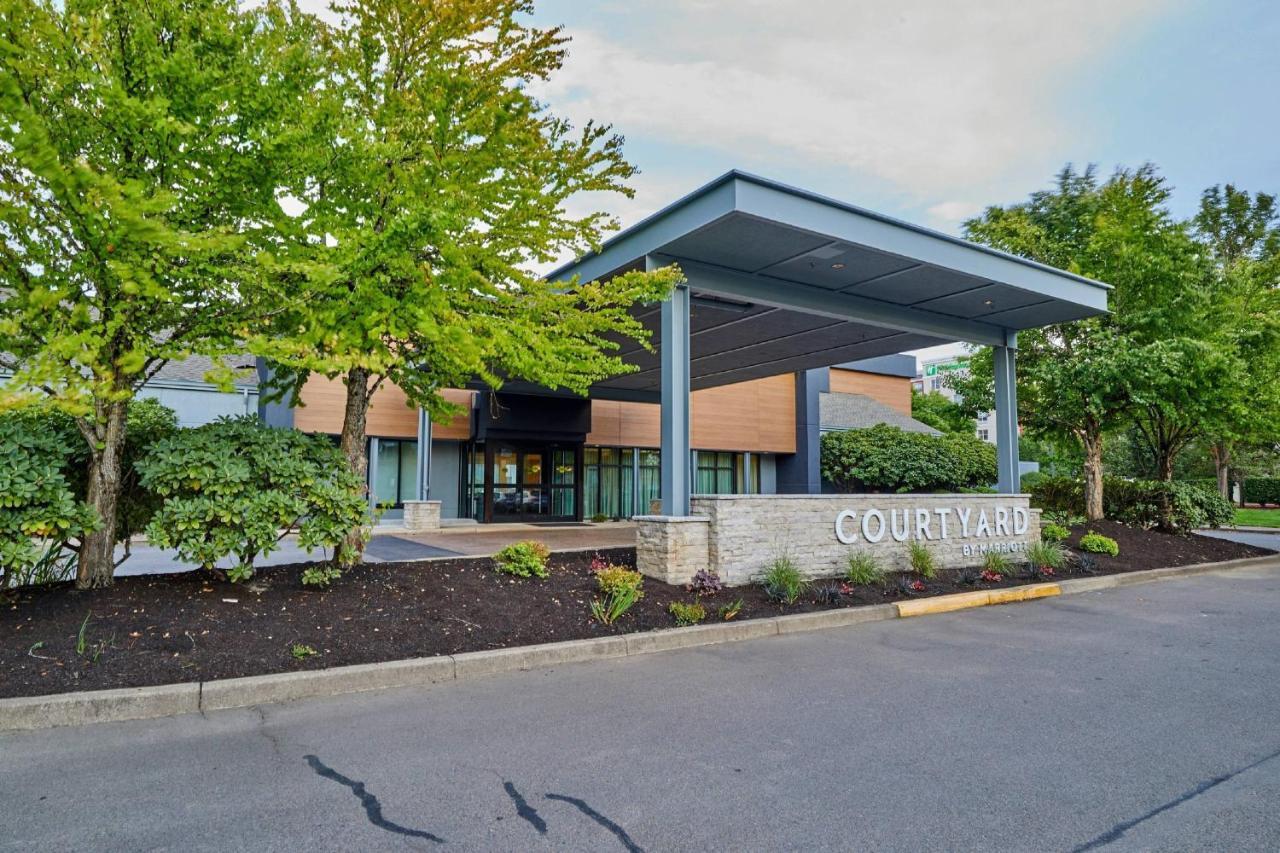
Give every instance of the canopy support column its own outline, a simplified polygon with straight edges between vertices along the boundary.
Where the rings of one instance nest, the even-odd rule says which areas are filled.
[[[690,470],[691,452],[690,429],[690,294],[687,285],[678,285],[661,307],[661,332],[660,349],[661,371],[661,498],[663,516],[689,516],[691,485]],[[655,257],[647,256],[646,268],[651,271],[661,268],[662,264]]]
[[[416,496],[417,500],[424,501],[429,499],[430,490],[432,436],[432,422],[425,409],[418,408],[418,419],[417,483]]]
[[[1016,357],[1017,337],[1016,332],[1007,332],[1005,346],[993,346],[997,462],[998,483],[997,490],[1003,494],[1012,494],[1020,492],[1019,443],[1016,384]]]

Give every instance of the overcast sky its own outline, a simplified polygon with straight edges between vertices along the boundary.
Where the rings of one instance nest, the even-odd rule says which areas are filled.
[[[541,0],[536,17],[544,24],[563,24],[572,39],[567,66],[540,94],[554,110],[580,121],[590,118],[610,122],[627,137],[627,156],[641,168],[635,200],[607,203],[628,225],[730,168],[744,169],[956,234],[962,221],[989,204],[1014,202],[1046,184],[1065,163],[1098,163],[1104,170],[1154,161],[1175,186],[1174,211],[1189,216],[1203,187],[1228,181],[1251,190],[1280,190],[1280,1],[1240,0],[885,0]]]

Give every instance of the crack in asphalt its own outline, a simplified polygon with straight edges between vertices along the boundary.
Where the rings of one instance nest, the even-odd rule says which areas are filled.
[[[444,839],[429,832],[399,825],[384,818],[381,805],[376,796],[369,792],[363,782],[346,777],[326,765],[315,755],[307,755],[303,757],[314,771],[323,778],[336,782],[350,789],[359,800],[371,824],[377,827],[396,834],[429,840],[438,843],[444,843]]]
[[[268,723],[268,718],[265,710],[261,705],[256,705],[251,708],[259,715],[259,722],[256,728],[257,733],[269,741],[271,745],[273,752],[277,757],[284,757],[278,736],[268,731],[266,727]]]
[[[1072,853],[1082,853],[1102,847],[1118,841],[1132,828],[1209,791],[1215,787],[1280,756],[1280,748],[1248,765],[1205,781],[1179,796],[1157,807],[1134,819],[1117,824],[1105,833],[1073,849]]]
[[[503,786],[506,792],[516,806],[517,815],[532,825],[542,835],[547,834],[547,825],[536,810],[528,804],[524,798],[510,781],[504,781]]]
[[[644,853],[643,849],[633,841],[623,828],[594,809],[581,799],[564,795],[552,793],[545,793],[545,799],[566,802],[576,807],[584,814],[613,834],[630,853]]]

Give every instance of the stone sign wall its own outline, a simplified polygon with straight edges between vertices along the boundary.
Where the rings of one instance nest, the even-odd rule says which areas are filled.
[[[932,551],[939,567],[978,566],[989,549],[1013,554],[1040,540],[1040,512],[1030,507],[1027,495],[956,494],[952,495],[736,495],[696,496],[691,500],[691,518],[637,517],[637,564],[643,573],[670,583],[686,583],[698,568],[711,568],[730,586],[752,582],[777,558],[787,555],[808,578],[841,575],[850,555],[864,550],[875,554],[886,569],[909,570],[908,542],[918,542]]]

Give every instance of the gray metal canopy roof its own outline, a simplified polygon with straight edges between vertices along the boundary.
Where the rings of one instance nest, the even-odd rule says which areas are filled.
[[[1017,331],[1106,313],[1108,285],[746,173],[731,171],[607,241],[599,250],[552,272],[550,280],[601,279],[654,264],[679,263],[691,292],[690,381],[695,389],[958,341],[1007,346]],[[639,371],[599,383],[595,396],[644,399],[660,390],[660,357],[629,343],[622,352]],[[658,342],[660,309],[651,305],[636,311]]]

